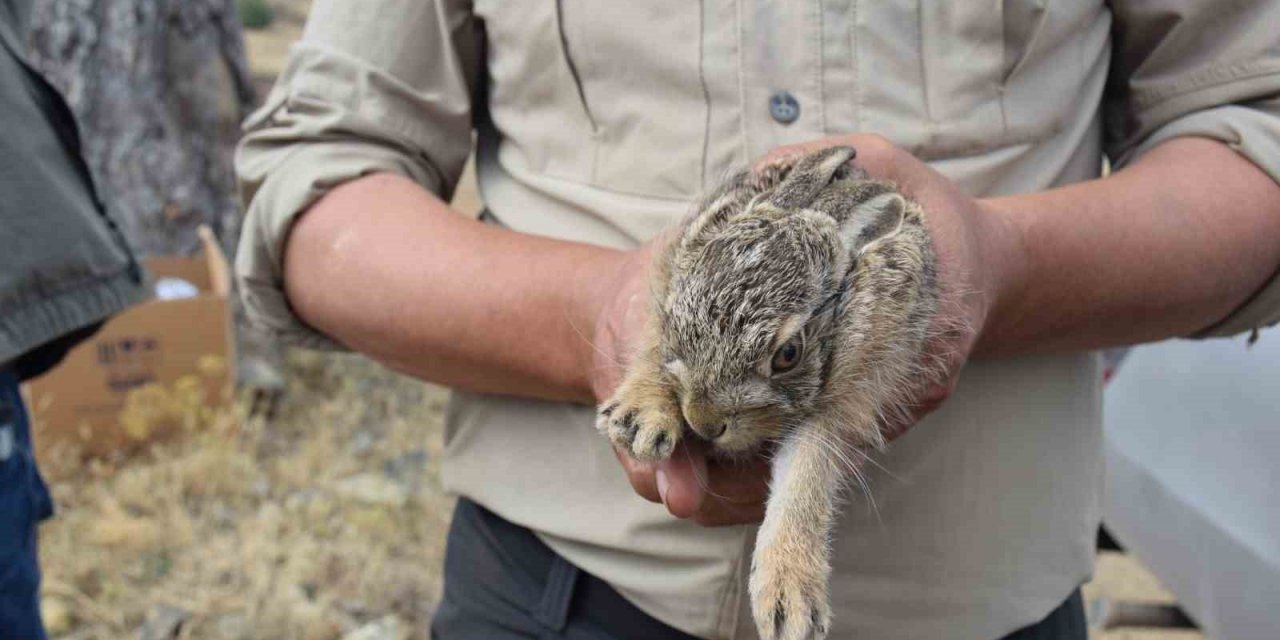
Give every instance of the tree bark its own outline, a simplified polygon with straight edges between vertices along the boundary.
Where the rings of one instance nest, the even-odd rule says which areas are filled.
[[[85,155],[105,202],[141,254],[191,254],[200,248],[195,229],[207,223],[231,253],[240,218],[232,161],[240,123],[255,103],[234,0],[37,0],[32,12],[29,51],[32,61],[67,99],[80,124]]]

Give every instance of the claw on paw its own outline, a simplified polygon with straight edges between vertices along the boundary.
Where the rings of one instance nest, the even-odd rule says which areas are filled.
[[[758,631],[763,640],[821,640],[826,637],[831,619],[824,580],[819,576],[806,576],[803,572],[784,569],[775,571],[759,566],[752,574],[751,583],[752,607]]]
[[[679,438],[681,426],[678,419],[663,408],[651,408],[634,406],[623,399],[607,405],[600,409],[596,427],[608,435],[613,444],[639,461],[656,461],[668,458]]]

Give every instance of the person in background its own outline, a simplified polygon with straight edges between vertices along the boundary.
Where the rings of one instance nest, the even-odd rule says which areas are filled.
[[[653,0],[614,3],[316,0],[301,40],[263,108],[250,118],[236,164],[250,203],[236,268],[249,315],[277,336],[307,345],[359,350],[391,367],[455,389],[446,425],[443,484],[460,496],[448,542],[444,592],[431,629],[437,638],[748,638],[754,636],[746,590],[754,527],[767,491],[768,465],[722,467],[691,448],[655,468],[619,460],[594,427],[593,405],[610,394],[642,318],[651,240],[685,214],[699,192],[767,155],[832,144],[850,144],[870,175],[895,181],[926,209],[949,311],[973,330],[953,337],[950,383],[919,399],[922,418],[866,469],[876,510],[856,496],[839,521],[833,543],[833,639],[1085,639],[1080,587],[1092,572],[1102,484],[1101,349],[1174,337],[1234,336],[1280,320],[1280,2],[1152,0],[794,2]],[[486,215],[474,221],[447,205],[473,146]]]
[[[81,153],[76,121],[60,95],[25,61],[23,27],[29,14],[31,0],[0,0],[0,638],[7,640],[41,640],[45,637],[39,610],[38,522],[53,515],[53,503],[34,460],[29,417],[19,392],[20,383],[53,367],[74,345],[90,336],[107,318],[145,297],[144,272],[102,204]]]

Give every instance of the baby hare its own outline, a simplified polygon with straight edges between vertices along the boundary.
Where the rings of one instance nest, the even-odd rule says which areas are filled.
[[[920,207],[902,196],[891,183],[873,180],[851,164],[853,148],[832,147],[735,174],[704,199],[655,261],[648,334],[614,396],[600,406],[597,426],[621,449],[642,462],[665,459],[683,436],[706,440],[713,455],[734,460],[764,453],[772,458],[770,497],[754,551],[749,586],[753,615],[762,639],[820,639],[826,636],[831,617],[827,586],[830,572],[828,541],[845,479],[858,476],[857,460],[886,443],[880,429],[885,417],[902,411],[930,373],[922,365],[922,353],[937,306],[934,257]]]

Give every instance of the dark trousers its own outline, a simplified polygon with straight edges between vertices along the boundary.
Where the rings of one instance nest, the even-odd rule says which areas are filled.
[[[0,369],[0,637],[9,640],[44,640],[45,636],[39,613],[39,574],[36,530],[38,522],[51,516],[53,511],[50,495],[37,469],[32,449],[28,417],[19,393],[17,376],[9,369]]]
[[[575,567],[541,542],[531,531],[505,520],[463,497],[456,507],[447,543],[444,593],[432,622],[431,635],[434,640],[509,640],[535,638],[542,640],[683,640],[693,638],[650,617],[625,600],[605,582]],[[1005,640],[1086,640],[1087,636],[1082,599],[1078,589],[1061,606],[1038,623],[1011,634]]]

